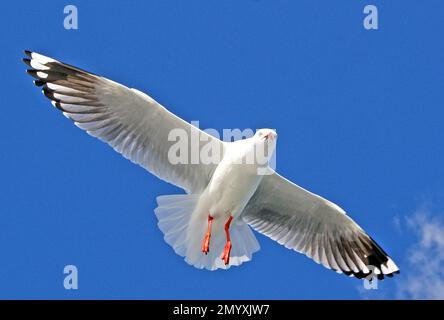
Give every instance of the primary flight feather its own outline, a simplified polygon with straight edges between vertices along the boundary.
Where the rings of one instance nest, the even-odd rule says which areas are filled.
[[[161,196],[157,197],[158,207],[154,210],[166,242],[192,266],[211,270],[229,268],[250,260],[253,253],[259,250],[259,245],[250,227],[283,245],[306,255],[327,268],[359,278],[375,275],[380,279],[399,272],[398,267],[376,242],[335,204],[296,185],[271,170],[267,165],[277,141],[277,133],[270,129],[260,129],[252,138],[231,142],[224,142],[191,125],[173,114],[146,94],[104,78],[37,53],[25,51],[27,58],[22,60],[32,68],[26,71],[36,79],[33,83],[43,88],[43,94],[60,110],[80,128],[110,145],[125,157],[162,179],[184,189],[186,194]],[[188,160],[190,154],[208,151],[219,156],[217,161],[184,162],[171,160],[171,156],[181,152]],[[190,144],[176,150],[176,140],[171,138],[173,132],[184,133],[187,137],[198,136],[197,145]],[[255,157],[257,150],[266,150],[265,172],[260,170],[264,166]]]

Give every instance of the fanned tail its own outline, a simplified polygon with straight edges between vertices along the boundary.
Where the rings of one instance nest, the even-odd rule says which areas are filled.
[[[192,194],[185,194],[183,195],[166,195],[157,197],[158,207],[154,210],[158,220],[158,226],[163,233],[165,241],[172,247],[177,254],[185,258],[187,263],[197,268],[202,269],[214,270],[219,269],[226,269],[232,266],[237,266],[252,259],[252,254],[260,249],[260,247],[253,233],[247,224],[242,221],[237,221],[230,226],[230,234],[233,245],[230,258],[230,263],[226,266],[220,257],[225,244],[224,221],[213,221],[212,234],[209,254],[204,254],[201,250],[201,244],[207,229],[207,218],[205,215],[199,216],[198,210],[195,210],[199,201],[200,195]]]

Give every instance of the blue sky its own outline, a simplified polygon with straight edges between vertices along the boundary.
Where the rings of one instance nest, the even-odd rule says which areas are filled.
[[[441,250],[441,241],[444,183],[444,146],[442,139],[444,64],[442,36],[444,1],[390,1],[236,0],[218,1],[73,1],[79,11],[79,31],[63,29],[63,1],[4,2],[0,22],[3,81],[0,168],[0,298],[80,298],[297,299],[424,298],[405,289],[407,284],[419,279],[423,269],[411,252]],[[181,193],[179,189],[156,178],[123,158],[106,145],[83,133],[53,108],[32,84],[20,60],[24,49],[35,50],[146,92],[185,120],[199,120],[202,128],[276,128],[279,134],[276,169],[292,181],[339,204],[391,255],[401,268],[401,276],[381,283],[375,292],[363,292],[361,281],[336,274],[258,234],[262,248],[250,262],[226,272],[201,271],[188,266],[164,241],[153,212],[157,195]],[[363,28],[363,7],[373,3],[379,8],[379,30],[368,31]],[[66,291],[63,286],[63,266],[75,264],[79,270],[79,290]],[[435,241],[429,246],[430,235],[428,226],[432,227]],[[437,282],[444,283],[442,275],[435,274]]]

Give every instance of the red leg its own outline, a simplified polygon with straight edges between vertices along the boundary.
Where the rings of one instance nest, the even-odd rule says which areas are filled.
[[[204,237],[202,244],[202,252],[206,254],[209,252],[209,248],[211,235],[211,228],[213,217],[210,215],[208,215],[208,227],[207,232]]]
[[[227,241],[222,254],[221,259],[224,260],[225,265],[228,265],[229,263],[231,248],[232,246],[229,233],[229,228],[233,217],[230,215],[225,225],[225,229],[226,237]]]

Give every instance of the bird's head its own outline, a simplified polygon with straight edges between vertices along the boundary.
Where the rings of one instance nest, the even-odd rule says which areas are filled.
[[[262,146],[263,146],[266,158],[269,159],[274,151],[275,150],[277,138],[278,136],[275,130],[265,128],[263,129],[259,129],[256,133],[253,138],[254,138],[257,145]]]
[[[264,129],[258,129],[254,137],[259,141],[265,142],[266,141],[273,141],[275,142],[277,138],[277,132],[271,129],[263,128]]]

